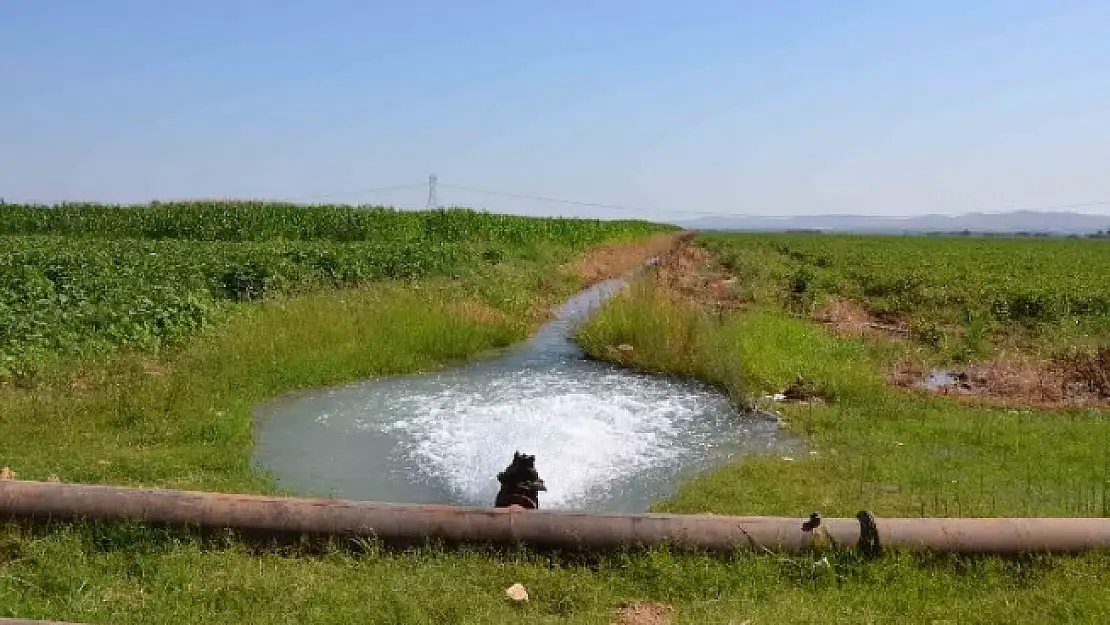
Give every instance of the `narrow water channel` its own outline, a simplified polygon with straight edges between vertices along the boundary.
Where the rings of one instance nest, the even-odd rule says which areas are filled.
[[[575,325],[622,287],[622,279],[596,285],[566,302],[547,325],[527,341],[494,357],[433,373],[383,378],[283,397],[257,408],[255,460],[284,488],[303,494],[380,501],[491,506],[498,486],[495,475],[511,461],[514,451],[536,455],[536,465],[549,490],[540,496],[541,508],[570,508],[595,511],[638,512],[671,493],[681,480],[726,461],[738,454],[770,451],[783,445],[778,424],[761,416],[737,413],[723,393],[700,384],[670,377],[642,374],[591,360],[570,338]]]

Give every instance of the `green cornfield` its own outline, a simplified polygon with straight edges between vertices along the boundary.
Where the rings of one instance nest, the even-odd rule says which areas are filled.
[[[582,246],[620,236],[660,231],[659,225],[637,220],[592,220],[572,218],[540,218],[480,212],[465,208],[413,211],[380,206],[314,205],[254,201],[186,201],[143,205],[112,205],[77,203],[46,206],[9,204],[0,205],[0,235],[50,234],[83,237],[165,239],[238,242],[288,240],[314,240],[394,243],[400,241],[428,242],[493,241],[505,244],[524,245],[544,240],[572,246]]]
[[[646,222],[519,217],[456,209],[404,211],[381,207],[313,206],[258,202],[212,201],[126,206],[84,204],[53,206],[0,205],[0,379],[37,356],[97,353],[120,347],[152,349],[179,343],[231,304],[262,299],[270,295],[339,287],[353,287],[381,280],[467,275],[503,263],[570,253],[593,244],[670,229]]]

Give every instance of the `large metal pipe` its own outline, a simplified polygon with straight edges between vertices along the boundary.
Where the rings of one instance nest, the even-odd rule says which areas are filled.
[[[395,504],[331,499],[313,499],[25,481],[0,481],[0,518],[21,519],[136,521],[213,529],[229,528],[250,533],[378,538],[387,543],[417,543],[430,539],[453,543],[478,542],[500,544],[521,543],[539,548],[610,550],[626,547],[668,544],[676,548],[715,551],[753,548],[781,552],[808,550],[826,541],[871,552],[888,547],[968,553],[1012,554],[1029,551],[1067,553],[1110,548],[1110,518],[1013,518],[877,519],[863,512],[855,519],[822,519],[814,531],[803,529],[806,519],[787,517],[749,517],[665,514],[597,514],[569,511]]]

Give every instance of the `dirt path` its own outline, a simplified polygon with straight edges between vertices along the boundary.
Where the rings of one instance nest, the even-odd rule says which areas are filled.
[[[675,249],[683,243],[689,241],[695,233],[690,230],[676,233],[665,233],[629,242],[610,243],[597,246],[589,250],[578,260],[572,264],[572,269],[581,276],[587,287],[609,279],[615,278],[626,274],[654,257],[661,257]]]

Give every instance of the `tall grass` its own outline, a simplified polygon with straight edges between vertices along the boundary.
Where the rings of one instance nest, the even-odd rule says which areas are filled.
[[[1098,411],[1035,412],[1016,408],[973,407],[887,388],[881,371],[904,347],[837,337],[811,321],[766,308],[720,318],[647,278],[641,284],[618,297],[578,331],[579,341],[593,355],[642,369],[682,373],[721,385],[735,398],[749,400],[781,391],[801,378],[817,397],[813,404],[773,404],[783,416],[790,432],[801,437],[802,450],[787,457],[749,457],[693,480],[657,508],[669,511],[710,511],[719,513],[804,515],[815,508],[836,515],[852,515],[864,507],[880,515],[993,515],[1102,516],[1110,514],[1110,421]],[[633,349],[614,349],[624,343]]]
[[[113,356],[101,362],[70,362],[67,367],[46,373],[34,388],[0,393],[0,464],[10,465],[27,479],[44,479],[52,473],[67,481],[157,485],[220,491],[267,490],[269,483],[248,464],[252,440],[250,409],[260,401],[286,391],[341,382],[356,378],[426,370],[508,344],[527,336],[531,323],[526,317],[499,312],[475,293],[476,288],[447,283],[424,282],[419,290],[391,284],[369,289],[325,292],[236,309],[223,323],[202,332],[172,358],[158,359],[140,352]]]

